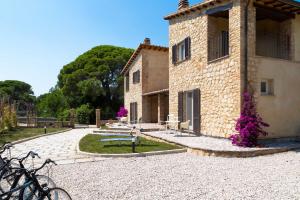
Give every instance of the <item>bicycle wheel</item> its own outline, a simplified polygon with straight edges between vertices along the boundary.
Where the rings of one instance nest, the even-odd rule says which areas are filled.
[[[11,169],[7,167],[8,168],[3,169],[3,170],[0,174],[0,192],[5,193],[3,192],[8,192],[11,188],[12,185],[15,178],[15,175],[10,176],[6,178],[3,177],[5,177],[15,172],[13,171],[15,170],[11,170]]]
[[[27,187],[23,189],[20,191],[19,200],[36,200],[40,199],[41,193],[40,195],[40,191],[38,191],[34,184],[32,184]],[[56,185],[52,179],[47,176],[41,175],[37,175],[36,177],[43,189],[44,187],[51,188],[55,188],[56,186]]]
[[[48,194],[47,197],[43,198],[46,200],[72,200],[71,196],[63,189],[61,188],[54,188],[50,189]]]

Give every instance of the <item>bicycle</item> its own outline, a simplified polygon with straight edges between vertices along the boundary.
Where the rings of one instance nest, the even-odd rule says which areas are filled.
[[[9,200],[12,196],[15,193],[19,191],[19,200],[31,200],[33,199],[42,200],[46,199],[51,200],[57,200],[62,199],[71,200],[70,196],[64,189],[55,187],[56,188],[49,188],[47,184],[41,184],[38,179],[36,174],[39,170],[43,169],[46,165],[52,163],[56,165],[56,164],[53,160],[47,159],[41,167],[33,170],[28,170],[24,168],[18,168],[14,173],[9,175],[8,177],[4,177],[4,178],[8,178],[10,176],[14,176],[14,181],[9,191],[2,194],[0,194],[0,200]],[[24,184],[18,186],[18,184],[22,176],[26,176]]]

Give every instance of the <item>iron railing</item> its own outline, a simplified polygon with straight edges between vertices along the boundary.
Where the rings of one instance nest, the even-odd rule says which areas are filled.
[[[276,58],[289,60],[291,52],[290,51],[291,47],[290,40],[290,35],[286,34],[282,34],[274,32],[259,32],[257,33],[256,44],[256,55],[261,56]]]
[[[229,55],[229,32],[227,31],[222,31],[221,33],[214,37],[210,37],[208,41],[208,61],[212,61],[226,56]]]

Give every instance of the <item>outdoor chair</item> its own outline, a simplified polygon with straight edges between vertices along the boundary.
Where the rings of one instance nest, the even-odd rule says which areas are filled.
[[[171,129],[175,130],[175,133],[178,129],[178,125],[179,121],[178,122],[178,117],[176,117],[172,114],[168,115],[166,123],[166,130],[168,130],[168,128]]]
[[[185,130],[189,130],[190,120],[186,120],[188,121],[182,122],[180,124],[180,129],[181,133]]]
[[[126,124],[127,122],[127,117],[121,117],[120,120],[120,122]]]

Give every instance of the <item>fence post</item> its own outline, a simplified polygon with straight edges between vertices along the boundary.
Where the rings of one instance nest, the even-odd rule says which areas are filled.
[[[96,109],[96,124],[97,128],[100,128],[101,126],[101,110],[100,109]]]

